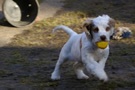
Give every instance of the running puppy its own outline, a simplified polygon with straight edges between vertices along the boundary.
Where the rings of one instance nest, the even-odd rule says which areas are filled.
[[[87,71],[95,76],[101,80],[105,81],[104,82],[108,81],[108,77],[105,71],[104,70],[106,61],[108,57],[109,53],[109,46],[107,43],[105,47],[102,48],[96,43],[101,42],[108,42],[110,41],[110,37],[113,33],[115,24],[114,20],[107,15],[103,15],[101,16],[96,17],[98,18],[90,19],[86,20],[83,25],[83,28],[85,32],[78,34],[68,27],[63,25],[58,26],[52,31],[54,32],[57,30],[61,29],[68,33],[68,34],[70,37],[66,44],[63,47],[60,53],[59,58],[57,62],[54,70],[51,77],[52,80],[59,80],[60,78],[60,67],[62,63],[66,60],[70,60],[75,61],[74,65],[74,69],[78,79],[86,79],[90,78],[83,72],[83,67],[85,67]]]

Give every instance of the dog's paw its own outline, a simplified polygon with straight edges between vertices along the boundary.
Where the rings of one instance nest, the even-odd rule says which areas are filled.
[[[51,79],[54,80],[60,80],[60,75],[57,74],[53,72],[51,76]]]
[[[80,79],[88,79],[90,78],[86,75],[84,74],[82,75],[78,75],[77,78]]]
[[[101,80],[99,81],[106,82],[108,81],[108,78],[109,77],[105,76],[99,79]]]
[[[51,79],[54,80],[60,80],[60,76],[51,76]]]

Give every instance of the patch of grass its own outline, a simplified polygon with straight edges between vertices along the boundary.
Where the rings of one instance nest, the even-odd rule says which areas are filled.
[[[13,74],[13,73],[5,69],[0,69],[0,77],[6,77],[14,75]]]
[[[37,22],[34,27],[30,30],[28,30],[24,31],[24,33],[20,35],[18,35],[14,38],[12,44],[11,42],[10,46],[33,47],[44,47],[51,48],[55,46],[58,48],[62,46],[68,39],[69,38],[67,34],[62,31],[58,31],[59,33],[58,37],[56,32],[56,35],[52,34],[52,32],[53,28],[59,25],[64,25],[68,26],[74,30],[79,33],[83,32],[82,27],[82,23],[88,18],[94,18],[92,17],[87,17],[87,14],[83,12],[79,11],[72,11],[63,14],[59,16],[54,17],[46,19],[42,21]],[[116,20],[116,28],[122,26],[128,27],[133,31],[133,35],[134,37],[135,29],[135,25],[133,24],[128,23],[119,21],[120,20]],[[120,43],[124,43],[128,44],[133,45],[135,44],[135,40],[133,36],[132,38],[128,39],[126,39],[120,40]],[[115,43],[115,41],[113,42],[112,40],[112,43]]]
[[[52,87],[50,86],[55,87],[59,84],[56,82],[47,82],[45,83],[39,83],[41,84],[34,86],[37,87]]]
[[[101,0],[103,1],[97,0],[84,0],[86,1],[82,0],[66,0],[64,1],[65,5],[64,6],[65,8],[73,11],[73,10],[76,11],[80,11],[86,13],[87,13],[88,16],[93,17],[104,14],[107,14],[116,19],[123,21],[131,22],[134,23],[134,19],[135,21],[133,14],[134,16],[135,1],[131,0],[130,0],[127,2],[124,0],[120,1],[116,0]]]
[[[134,86],[135,84],[135,82],[125,81],[121,80],[119,81],[111,81],[107,83],[101,84],[99,87],[100,90],[113,90],[117,88],[128,87]]]
[[[40,26],[44,27],[42,26],[47,27],[54,27],[58,25],[62,25],[61,24],[69,26],[74,25],[78,25],[82,24],[82,21],[83,23],[86,18],[86,14],[82,12],[68,12],[64,14],[57,17],[49,18],[50,19],[45,19],[45,20],[40,22],[35,25],[37,27],[42,27]]]
[[[10,58],[4,61],[8,64],[26,64],[27,62],[24,57],[23,54],[22,56],[18,50],[15,50],[10,53],[12,54],[11,58]]]
[[[33,79],[24,79],[26,78],[22,79],[22,83],[32,85],[32,86],[37,88],[46,87],[54,87],[58,86],[59,82],[58,81],[54,81],[48,80],[47,82],[47,80]]]
[[[76,30],[77,31],[82,32],[81,28],[82,24],[86,18],[86,14],[85,14],[81,12],[68,12],[64,14],[56,17],[46,19],[35,24],[34,28],[30,30],[24,31],[24,33],[20,35],[18,35],[14,38],[12,43],[9,45],[15,47],[13,46],[29,47],[51,47],[49,48],[56,46],[56,47],[60,47],[67,41],[68,37],[68,35],[62,31],[60,31],[60,33],[57,37],[57,33],[56,35],[52,34],[52,31],[55,26],[63,24],[64,25],[66,25]],[[60,38],[61,36],[61,40]]]

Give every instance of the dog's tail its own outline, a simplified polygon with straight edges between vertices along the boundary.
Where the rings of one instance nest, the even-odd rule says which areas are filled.
[[[73,31],[73,30],[66,26],[62,25],[58,26],[53,29],[53,33],[57,31],[58,30],[64,30],[70,37],[77,34],[77,33]]]

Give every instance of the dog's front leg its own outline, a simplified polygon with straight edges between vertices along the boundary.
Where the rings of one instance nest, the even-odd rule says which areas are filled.
[[[109,55],[109,50],[107,50],[103,56],[101,58],[99,62],[99,63],[103,69],[105,68],[105,64]]]
[[[90,73],[91,73],[97,77],[101,80],[105,82],[108,81],[108,78],[104,70],[100,64],[94,60],[93,56],[90,54],[86,54],[88,55],[85,55],[82,57],[82,61],[86,67],[87,71]]]
[[[75,62],[73,66],[78,79],[88,79],[89,77],[83,72],[83,68],[84,66],[82,62]]]
[[[105,64],[107,60],[107,58],[103,57],[105,58],[102,58],[99,62],[99,63],[103,69],[105,68]]]

